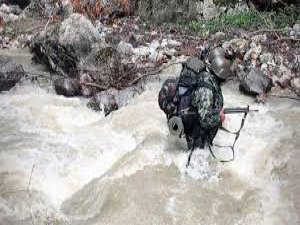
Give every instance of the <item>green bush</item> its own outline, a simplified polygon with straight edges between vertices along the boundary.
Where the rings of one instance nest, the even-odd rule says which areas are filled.
[[[224,13],[213,19],[205,21],[203,20],[194,20],[187,23],[176,24],[176,25],[167,24],[167,27],[174,26],[179,28],[185,32],[196,34],[200,33],[205,34],[218,31],[227,31],[240,28],[251,31],[251,30],[264,29],[277,29],[281,28],[290,27],[294,25],[300,18],[300,7],[291,6],[282,9],[278,9],[278,11],[264,12],[260,12],[253,10],[248,11],[238,12],[234,14],[230,14]]]

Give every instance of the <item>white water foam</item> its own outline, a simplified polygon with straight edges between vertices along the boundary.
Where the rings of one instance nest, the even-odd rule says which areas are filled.
[[[229,191],[233,198],[240,199],[249,191],[256,190],[255,195],[261,197],[255,202],[260,202],[262,209],[254,210],[254,220],[246,224],[277,224],[282,221],[281,217],[290,217],[288,213],[280,217],[276,215],[277,209],[284,209],[281,203],[288,204],[288,200],[281,195],[279,183],[269,178],[274,164],[281,164],[272,158],[281,139],[292,135],[289,131],[281,132],[284,128],[282,122],[275,120],[270,113],[272,106],[255,104],[250,98],[241,96],[230,87],[224,87],[225,102],[226,106],[245,106],[251,103],[251,107],[259,109],[259,113],[249,113],[244,128],[236,146],[236,158],[233,162],[223,164],[212,158],[207,148],[203,150],[198,149],[194,152],[190,167],[186,169],[186,164],[189,153],[186,149],[185,140],[170,136],[167,129],[165,117],[157,104],[157,95],[160,84],[156,84],[141,95],[132,100],[128,106],[121,109],[106,118],[101,114],[93,112],[85,106],[85,101],[75,98],[66,98],[49,93],[42,89],[30,85],[19,87],[9,93],[0,96],[1,134],[0,169],[1,173],[20,171],[25,174],[23,178],[26,185],[29,178],[32,165],[35,165],[30,188],[42,191],[58,209],[65,199],[71,198],[76,191],[82,189],[91,188],[92,179],[101,179],[101,175],[108,175],[109,180],[121,180],[147,168],[162,165],[168,167],[175,165],[182,177],[181,182],[185,185],[189,185],[189,179],[202,184],[220,194],[226,191],[218,186],[223,182],[226,188],[235,187]],[[241,116],[227,116],[225,126],[231,130],[235,130],[240,126]],[[101,195],[96,188],[89,192],[90,196],[84,196],[91,205],[83,207],[90,207],[89,211],[93,211],[92,215],[99,213],[93,203],[96,195]],[[176,194],[166,202],[166,211],[170,214],[177,212],[176,204],[177,200]],[[228,134],[220,132],[215,141],[220,144],[232,144],[233,137]],[[288,160],[287,153],[283,151],[283,161]],[[240,186],[230,184],[231,180],[237,182]],[[8,213],[10,208],[4,203],[4,207]],[[263,222],[256,220],[262,217]]]

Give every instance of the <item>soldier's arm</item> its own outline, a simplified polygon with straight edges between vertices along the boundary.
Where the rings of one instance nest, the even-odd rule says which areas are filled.
[[[192,104],[198,112],[200,123],[203,128],[209,129],[220,125],[221,121],[220,116],[220,112],[217,110],[215,110],[213,105],[214,101],[214,96],[211,89],[204,87],[199,87],[197,90],[196,89],[192,98]]]

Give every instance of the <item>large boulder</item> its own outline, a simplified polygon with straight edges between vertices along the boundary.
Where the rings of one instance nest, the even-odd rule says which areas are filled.
[[[198,1],[196,0],[187,1],[177,0],[140,0],[138,8],[139,15],[144,19],[150,19],[159,24],[167,22],[173,22],[191,19],[196,19],[198,14]]]
[[[42,32],[33,37],[30,46],[30,48],[34,56],[34,60],[39,63],[46,65],[50,70],[58,72],[64,75],[71,75],[78,70],[76,70],[78,62],[90,53],[94,44],[102,41],[98,32],[91,22],[85,16],[78,14],[72,14],[69,18],[63,21],[62,24],[58,25],[53,29],[48,31]]]
[[[15,62],[9,57],[4,56],[0,56],[0,92],[2,91],[6,91],[10,89],[15,86],[16,83],[19,82],[22,77],[25,76],[25,73],[23,69],[22,65],[18,64]]]
[[[238,73],[240,80],[240,90],[241,90],[249,94],[256,95],[263,94],[270,90],[272,84],[272,80],[266,75],[258,68],[257,67],[253,67],[245,71],[245,70],[241,68]]]
[[[81,96],[81,87],[80,83],[78,79],[68,78],[61,78],[55,80],[54,83],[55,90],[58,95],[63,95],[67,97]]]
[[[90,20],[88,20],[85,16],[76,13],[71,15],[65,20],[64,20],[59,28],[58,35],[58,42],[63,46],[72,46],[78,57],[83,57],[87,55],[92,49],[92,45],[96,42],[101,40],[101,36]]]
[[[33,61],[44,65],[51,71],[58,72],[63,75],[67,74],[69,75],[75,71],[77,67],[79,60],[72,46],[68,45],[64,46],[58,43],[57,42],[57,36],[54,31],[49,32],[43,32],[33,37],[30,44],[30,49],[33,55]]]

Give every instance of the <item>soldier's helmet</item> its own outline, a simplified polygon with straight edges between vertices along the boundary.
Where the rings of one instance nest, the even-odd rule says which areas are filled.
[[[174,114],[176,110],[176,108],[174,100],[176,95],[178,79],[174,78],[168,78],[163,84],[161,89],[159,93],[158,100],[159,105],[161,109],[166,113],[164,114],[170,115]]]
[[[231,67],[231,64],[229,60],[225,58],[225,52],[220,48],[216,48],[210,52],[208,56],[208,60],[210,63],[210,69],[214,72],[216,76],[222,79],[225,79],[232,74],[230,67]]]

